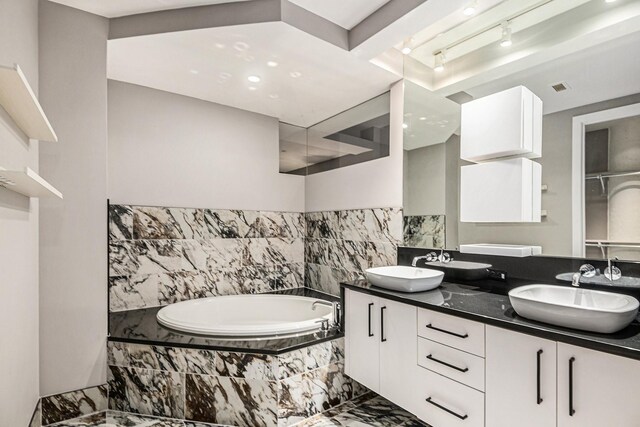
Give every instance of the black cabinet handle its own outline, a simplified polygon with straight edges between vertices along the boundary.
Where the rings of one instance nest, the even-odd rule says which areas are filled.
[[[430,360],[448,367],[456,370],[463,373],[469,371],[469,367],[461,368],[443,361],[435,358],[430,354],[425,357]]]
[[[426,327],[430,329],[435,330],[439,332],[445,333],[450,335],[455,336],[459,338],[468,338],[468,334],[465,333],[464,335],[442,329],[432,326],[432,324],[427,324]]]
[[[386,306],[382,306],[384,307],[381,307],[381,313],[380,317],[381,319],[381,342],[386,342],[387,340],[385,336],[384,329],[384,313],[387,307]]]
[[[576,412],[573,406],[573,366],[575,361],[575,357],[571,357],[569,360],[569,416],[573,416]]]
[[[536,382],[537,392],[537,404],[539,405],[544,401],[541,397],[541,356],[544,350],[540,349],[537,352],[537,377]]]
[[[437,403],[432,400],[430,396],[425,401],[436,407],[462,420],[464,420],[468,418],[468,414],[462,415],[461,415]]]
[[[371,324],[372,316],[372,310],[371,310],[374,305],[374,303],[369,303],[368,306],[368,336],[370,337],[374,336],[374,335],[371,330],[372,322]]]

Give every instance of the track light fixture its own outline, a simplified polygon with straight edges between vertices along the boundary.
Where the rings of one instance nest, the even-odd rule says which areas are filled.
[[[500,44],[503,47],[508,47],[512,45],[512,31],[510,27],[509,22],[504,22],[502,25],[502,35],[501,39]]]
[[[437,72],[442,72],[444,69],[445,61],[446,63],[445,51],[441,51],[435,54],[435,64],[434,71]]]

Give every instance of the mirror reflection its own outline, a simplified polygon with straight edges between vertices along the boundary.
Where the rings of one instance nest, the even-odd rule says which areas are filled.
[[[397,46],[398,51],[404,50],[405,102],[404,109],[404,243],[408,246],[486,253],[497,251],[512,255],[542,255],[640,260],[640,217],[636,213],[640,200],[640,26],[632,24],[640,18],[636,1],[537,2],[508,0],[469,19],[451,24],[450,28],[428,28]],[[473,120],[463,113],[474,109]],[[474,211],[475,217],[466,216],[465,211]]]

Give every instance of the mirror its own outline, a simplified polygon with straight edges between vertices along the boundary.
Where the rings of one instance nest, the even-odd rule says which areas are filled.
[[[390,128],[390,93],[387,92],[307,128],[280,122],[279,127],[280,151],[280,173],[309,175],[389,156]]]
[[[449,23],[447,28],[427,28],[395,48],[411,45],[412,51],[403,57],[405,81],[404,124],[404,242],[406,246],[457,250],[464,244],[527,245],[540,248],[541,255],[597,258],[618,257],[623,260],[640,260],[640,216],[635,213],[640,205],[640,63],[640,9],[637,2],[592,0],[574,2],[506,1],[471,18]],[[461,120],[460,109],[464,103],[522,85],[542,99],[542,157],[531,159],[542,168],[541,222],[460,222],[460,168],[469,163],[460,159]]]

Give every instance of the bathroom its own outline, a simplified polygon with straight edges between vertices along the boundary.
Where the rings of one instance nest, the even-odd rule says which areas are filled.
[[[640,219],[636,214],[640,196],[640,1],[634,0],[115,0],[0,0],[0,297],[7,302],[0,312],[0,427],[412,426],[638,427],[640,419],[635,390],[640,377]]]

